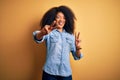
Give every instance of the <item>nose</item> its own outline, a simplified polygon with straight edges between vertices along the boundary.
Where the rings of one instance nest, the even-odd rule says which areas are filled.
[[[63,18],[58,19],[61,21],[65,21],[65,19]]]

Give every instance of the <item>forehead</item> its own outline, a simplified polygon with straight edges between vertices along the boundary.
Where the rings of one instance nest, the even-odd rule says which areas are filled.
[[[58,11],[57,16],[63,16],[65,15],[61,12],[59,12]]]

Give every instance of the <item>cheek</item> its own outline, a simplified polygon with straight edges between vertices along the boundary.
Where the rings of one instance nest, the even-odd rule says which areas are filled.
[[[66,23],[66,20],[64,20],[64,23]]]
[[[66,22],[67,21],[64,21],[64,25]]]
[[[55,20],[57,24],[59,20],[57,19],[55,19]]]
[[[57,22],[60,20],[56,19],[56,23]]]
[[[60,20],[58,19],[60,18],[55,18],[56,21]]]
[[[66,19],[63,19],[64,22],[66,22]]]
[[[58,20],[56,20],[56,24],[58,24]]]

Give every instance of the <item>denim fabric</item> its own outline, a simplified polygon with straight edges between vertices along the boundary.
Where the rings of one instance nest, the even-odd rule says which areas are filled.
[[[75,38],[73,34],[70,34],[65,31],[65,30],[62,32],[60,32],[56,29],[54,30],[47,35],[43,36],[44,37],[40,40],[39,41],[36,37],[36,33],[37,35],[38,31],[34,31],[33,34],[34,40],[38,43],[40,43],[44,41],[46,42],[47,52],[46,61],[44,65],[43,70],[49,74],[54,75],[64,76],[68,76],[72,75],[72,72],[70,64],[70,52],[72,53],[73,57],[75,60],[79,60],[82,56],[82,53],[78,58],[76,55],[75,39]]]
[[[72,80],[72,75],[71,75],[67,77],[59,76],[51,75],[47,73],[44,71],[43,70],[42,80]]]

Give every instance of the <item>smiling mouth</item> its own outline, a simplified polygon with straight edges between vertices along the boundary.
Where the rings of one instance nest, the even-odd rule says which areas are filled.
[[[65,24],[62,22],[58,22],[58,25],[63,26]]]

